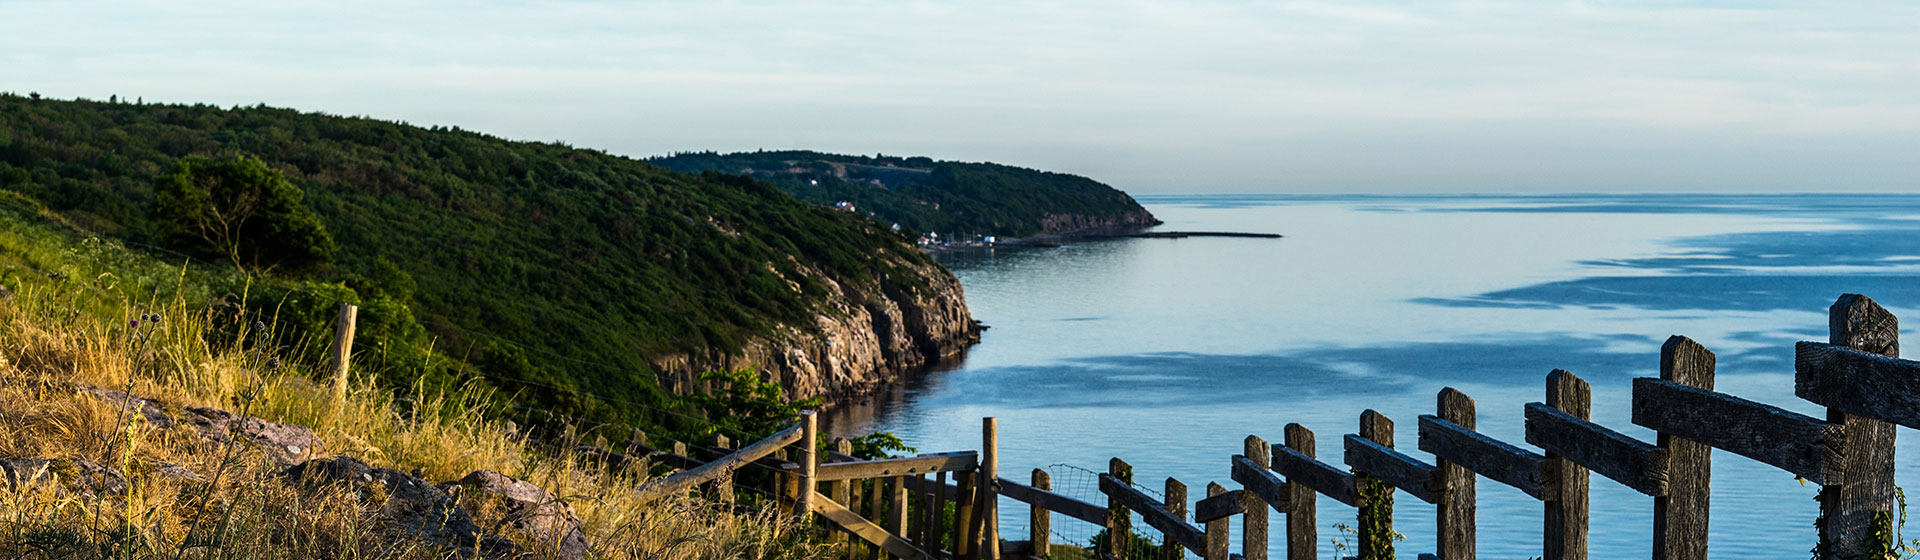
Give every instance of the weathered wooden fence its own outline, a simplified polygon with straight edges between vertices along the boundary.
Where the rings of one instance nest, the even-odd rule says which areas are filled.
[[[1399,492],[1437,508],[1436,551],[1421,558],[1475,559],[1476,482],[1480,477],[1516,488],[1541,502],[1544,560],[1586,559],[1590,473],[1651,497],[1653,557],[1664,560],[1704,560],[1709,545],[1710,449],[1721,449],[1777,468],[1820,486],[1817,554],[1824,559],[1886,558],[1892,552],[1897,489],[1893,485],[1895,425],[1920,428],[1920,362],[1899,359],[1897,318],[1865,296],[1847,294],[1829,308],[1829,341],[1796,344],[1795,395],[1827,408],[1827,418],[1816,418],[1714,391],[1715,354],[1690,339],[1674,335],[1661,348],[1659,377],[1632,380],[1631,422],[1657,432],[1656,442],[1644,442],[1592,422],[1589,383],[1562,369],[1547,375],[1544,401],[1525,405],[1525,442],[1538,452],[1477,433],[1474,400],[1451,387],[1438,393],[1435,414],[1418,416],[1418,450],[1433,456],[1431,464],[1397,449],[1391,419],[1371,409],[1360,413],[1358,431],[1343,438],[1342,468],[1320,460],[1312,431],[1298,424],[1285,425],[1282,444],[1248,435],[1242,453],[1229,458],[1224,470],[1237,489],[1213,483],[1190,505],[1186,485],[1169,477],[1161,500],[1134,487],[1132,467],[1116,457],[1098,480],[1104,506],[1050,492],[1047,472],[1036,469],[1029,484],[997,477],[995,420],[985,419],[982,450],[864,462],[833,453],[823,463],[803,444],[799,464],[782,464],[796,486],[789,495],[798,514],[818,513],[832,526],[857,538],[851,557],[954,558],[1049,557],[1051,513],[1105,528],[1108,538],[1094,553],[1121,559],[1134,514],[1165,537],[1164,557],[1183,558],[1185,548],[1209,560],[1268,559],[1270,513],[1285,515],[1286,559],[1316,559],[1319,494],[1356,509],[1360,557],[1390,557],[1394,495]],[[1029,505],[1031,520],[1027,541],[1000,541],[995,508],[1002,497]],[[676,482],[670,477],[641,490],[676,493],[713,478]],[[1242,524],[1241,551],[1232,553],[1228,526],[1236,515]],[[793,430],[813,441],[811,415]],[[917,509],[926,520],[910,524],[906,511]],[[758,446],[784,438],[776,436],[739,452],[754,455]],[[947,502],[958,504],[955,517],[944,516]],[[712,463],[743,464],[756,455]],[[698,478],[696,465],[678,477]]]

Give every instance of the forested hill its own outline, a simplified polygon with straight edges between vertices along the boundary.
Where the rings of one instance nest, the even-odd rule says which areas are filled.
[[[826,205],[849,201],[856,211],[912,231],[1023,237],[1038,234],[1069,234],[1078,231],[1109,229],[1134,230],[1160,223],[1126,193],[1086,177],[996,164],[936,161],[926,157],[854,156],[802,151],[759,151],[734,153],[692,152],[648,159],[653,163],[679,171],[694,173],[712,171],[742,175],[769,181],[803,201]]]
[[[155,200],[160,178],[181,173],[183,157],[205,156],[201,163],[257,160],[298,189],[292,204],[309,208],[331,237],[331,251],[311,266],[267,268],[257,285],[231,287],[253,306],[307,321],[317,334],[330,329],[331,307],[344,300],[361,303],[360,355],[402,389],[414,379],[490,382],[528,406],[637,423],[660,419],[654,413],[594,396],[661,406],[670,401],[653,377],[663,369],[702,370],[719,365],[764,365],[792,384],[798,364],[751,364],[729,357],[773,347],[840,327],[873,331],[875,325],[840,325],[875,309],[922,319],[936,313],[898,308],[938,301],[942,320],[967,323],[955,280],[901,235],[866,218],[799,202],[763,181],[725,174],[687,175],[631,159],[561,144],[510,141],[457,128],[431,127],[266,107],[224,107],[40,99],[7,94],[0,104],[0,203],[40,207],[78,230],[199,256],[206,266],[228,266],[221,253],[182,240]],[[878,356],[849,368],[890,368],[918,363],[893,349],[938,354],[964,344],[973,326],[903,334],[897,319]],[[813,387],[815,395],[845,387]]]

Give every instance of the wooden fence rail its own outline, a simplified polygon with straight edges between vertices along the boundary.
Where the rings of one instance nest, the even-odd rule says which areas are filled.
[[[686,470],[638,490],[649,499],[688,491],[745,465],[780,461],[761,458],[805,438],[795,464],[781,464],[797,514],[813,513],[846,536],[848,558],[1043,558],[1062,550],[1050,537],[1054,515],[1106,529],[1106,543],[1088,543],[1101,558],[1125,558],[1135,516],[1165,537],[1161,554],[1178,559],[1188,550],[1208,560],[1267,560],[1269,513],[1285,515],[1286,559],[1317,559],[1317,496],[1326,496],[1377,521],[1360,524],[1362,542],[1380,542],[1391,528],[1393,495],[1399,491],[1437,509],[1435,551],[1420,558],[1472,560],[1476,553],[1476,482],[1481,476],[1541,501],[1544,560],[1587,559],[1589,472],[1650,497],[1653,510],[1653,556],[1662,560],[1705,560],[1708,551],[1711,449],[1722,449],[1820,485],[1819,559],[1867,559],[1895,544],[1881,527],[1896,511],[1892,460],[1896,425],[1920,428],[1920,362],[1898,359],[1897,319],[1866,296],[1847,294],[1829,308],[1829,341],[1799,343],[1795,349],[1795,395],[1829,410],[1822,419],[1714,391],[1715,354],[1690,339],[1674,335],[1660,349],[1660,377],[1632,380],[1631,422],[1658,434],[1654,442],[1641,441],[1590,420],[1594,404],[1587,381],[1558,369],[1546,375],[1545,400],[1523,405],[1526,448],[1478,433],[1474,400],[1451,387],[1437,394],[1435,414],[1418,415],[1418,451],[1432,455],[1430,462],[1394,447],[1391,419],[1375,410],[1361,413],[1358,433],[1343,436],[1342,467],[1318,459],[1311,430],[1297,424],[1285,425],[1283,444],[1248,435],[1242,453],[1229,456],[1222,470],[1238,489],[1209,482],[1199,499],[1189,501],[1187,484],[1168,477],[1163,500],[1135,487],[1133,467],[1117,457],[1097,479],[1104,506],[1053,492],[1049,473],[1036,469],[1025,483],[998,476],[996,420],[984,418],[981,450],[870,460],[848,458],[843,441],[834,453],[814,454],[810,414],[794,427],[710,462],[696,465],[685,454],[654,451],[639,435],[628,450]],[[1002,498],[1027,504],[1030,526],[1026,541],[1000,541],[997,510]],[[1240,553],[1229,552],[1228,531],[1236,515],[1243,525]],[[1362,548],[1362,556],[1392,552]]]

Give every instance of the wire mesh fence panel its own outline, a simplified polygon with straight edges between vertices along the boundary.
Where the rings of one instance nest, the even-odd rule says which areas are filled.
[[[1117,549],[1109,541],[1107,528],[1056,512],[1049,515],[1050,546],[1048,558],[1055,560],[1108,559],[1117,560],[1161,560],[1168,557],[1165,535],[1145,523],[1138,513],[1129,511],[1129,531],[1118,540],[1117,556],[1111,553]],[[1051,485],[1051,492],[1091,504],[1106,505],[1109,498],[1100,491],[1100,476],[1105,473],[1069,464],[1057,463],[1045,466]],[[1130,484],[1133,488],[1163,503],[1166,499],[1161,489],[1139,484]],[[1028,523],[1020,523],[1017,529],[1001,531],[1003,535],[1027,533]]]

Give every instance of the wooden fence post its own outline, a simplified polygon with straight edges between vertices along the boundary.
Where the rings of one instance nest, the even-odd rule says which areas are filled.
[[[716,500],[725,503],[731,503],[735,501],[734,488],[734,475],[730,472],[710,482],[710,492]],[[731,448],[729,439],[724,435],[715,434],[715,443],[718,449],[726,450]]]
[[[1119,499],[1108,495],[1108,506],[1107,541],[1105,544],[1107,558],[1124,559],[1124,553],[1131,535],[1130,513],[1127,507],[1122,504]],[[1127,463],[1116,457],[1110,460],[1108,473],[1121,482],[1131,484],[1133,479],[1132,467]]]
[[[904,539],[909,539],[908,508],[908,500],[910,495],[906,486],[906,477],[902,476],[890,477],[890,501],[887,520],[896,535]]]
[[[793,514],[804,523],[809,518],[817,485],[815,479],[818,466],[817,440],[817,418],[814,410],[800,412],[800,419],[802,426],[802,438],[799,443],[801,471],[799,475],[797,495]]]
[[[982,543],[983,550],[980,556],[988,560],[1000,560],[1000,542],[998,526],[998,508],[999,496],[997,490],[997,417],[985,417],[983,421],[983,441],[980,458],[980,474],[976,486],[980,503],[979,514],[983,520]]]
[[[1587,469],[1548,450],[1544,469],[1554,484],[1544,503],[1543,560],[1587,560],[1589,477]],[[1591,392],[1587,382],[1564,370],[1554,370],[1547,378],[1547,405],[1583,420],[1591,419]]]
[[[1844,434],[1840,483],[1823,486],[1819,495],[1821,507],[1820,558],[1848,560],[1863,558],[1876,542],[1892,536],[1876,536],[1875,515],[1891,515],[1894,508],[1894,452],[1896,432],[1892,424],[1844,413],[1830,408],[1827,422],[1841,425]],[[1856,294],[1844,294],[1829,309],[1830,344],[1852,348],[1889,357],[1899,357],[1897,318],[1870,298]]]
[[[1658,433],[1656,445],[1669,450],[1668,495],[1654,498],[1654,560],[1706,560],[1708,556],[1711,447],[1667,433]],[[1687,337],[1672,336],[1661,346],[1660,379],[1706,390],[1714,389],[1715,354]]]
[[[1317,495],[1315,491],[1300,482],[1289,480],[1286,487],[1290,509],[1287,515],[1288,535],[1288,560],[1315,560],[1317,556]],[[1290,423],[1284,427],[1284,445],[1310,458],[1315,456],[1315,435],[1308,428],[1296,423]]]
[[[1267,502],[1248,492],[1244,516],[1245,520],[1242,537],[1242,550],[1245,560],[1267,560],[1269,543],[1268,523],[1269,519],[1269,507]],[[1244,439],[1244,454],[1249,460],[1262,469],[1269,468],[1271,463],[1271,448],[1267,442],[1258,436],[1250,435]]]
[[[943,471],[932,476],[933,482],[929,503],[926,525],[927,542],[926,551],[930,554],[938,555],[941,550],[945,550],[943,541],[952,528],[944,526],[945,509],[947,504],[945,489],[947,485],[947,473]]]
[[[864,495],[866,482],[860,479],[848,480],[848,498],[845,504],[848,509],[858,515],[872,519],[866,512]],[[867,547],[864,539],[854,538],[849,540],[849,548],[845,556],[846,560],[855,560],[863,557],[862,553]]]
[[[828,483],[828,495],[830,499],[844,507],[851,509],[851,503],[848,498],[850,494],[849,486],[850,481],[837,480]],[[832,442],[833,450],[842,455],[851,453],[851,444],[846,438],[835,438]],[[852,545],[844,532],[830,531],[829,541],[836,544],[847,544],[850,550]]]
[[[1184,522],[1187,518],[1187,488],[1185,484],[1169,476],[1164,482],[1164,507],[1166,511],[1177,519]],[[1185,558],[1184,549],[1174,541],[1173,535],[1164,535],[1162,549],[1164,560],[1181,560]]]
[[[1437,464],[1444,482],[1440,497],[1436,522],[1438,556],[1445,560],[1473,560],[1477,554],[1476,531],[1476,475],[1464,467],[1444,459],[1438,459]],[[1437,417],[1470,430],[1476,429],[1476,413],[1474,401],[1463,393],[1450,387],[1442,390],[1437,397]]]
[[[348,382],[349,362],[356,328],[357,306],[343,303],[340,308],[337,323],[332,355],[334,368],[332,382],[332,400],[330,404],[331,418],[338,421],[343,413]]]
[[[1362,496],[1357,518],[1358,528],[1358,557],[1362,560],[1390,559],[1394,557],[1394,547],[1392,533],[1394,488],[1385,482],[1368,476],[1363,476],[1355,480]],[[1393,422],[1375,410],[1367,409],[1361,414],[1359,436],[1389,448],[1394,445]]]
[[[1036,558],[1045,558],[1050,552],[1050,528],[1051,512],[1037,505],[1031,505],[1030,510],[1030,521],[1029,540],[1033,547],[1032,556]],[[1032,486],[1037,490],[1050,491],[1050,475],[1044,470],[1037,468],[1032,471]]]
[[[1204,539],[1206,547],[1201,556],[1206,560],[1229,560],[1230,526],[1231,515],[1205,522],[1204,529]],[[1209,498],[1227,493],[1227,489],[1216,482],[1208,482],[1207,493]]]
[[[969,558],[978,553],[978,530],[976,501],[973,497],[976,492],[977,471],[972,472],[962,472],[956,475],[956,484],[958,492],[956,507],[955,550],[951,551],[958,557]]]

